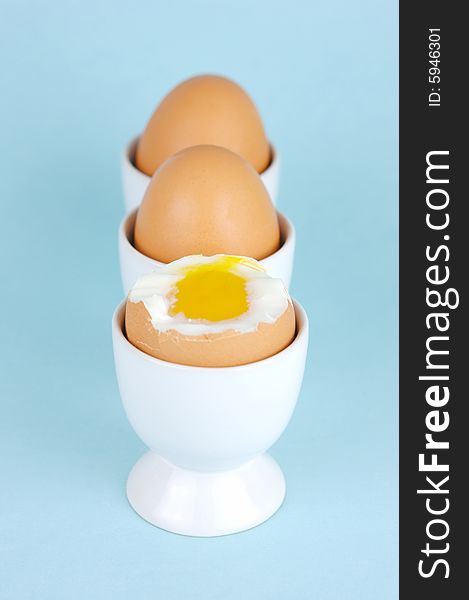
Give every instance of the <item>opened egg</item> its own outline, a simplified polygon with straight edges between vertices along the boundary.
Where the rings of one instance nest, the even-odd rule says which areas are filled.
[[[128,340],[141,351],[161,360],[190,366],[213,367],[225,367],[246,364],[267,358],[279,352],[289,345],[294,338],[296,330],[294,309],[290,297],[281,280],[270,277],[258,262],[250,258],[236,256],[216,255],[212,256],[187,256],[141,277],[130,292],[126,303],[125,328]]]

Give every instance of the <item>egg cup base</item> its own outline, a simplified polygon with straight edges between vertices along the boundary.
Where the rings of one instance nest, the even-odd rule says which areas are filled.
[[[227,535],[243,531],[259,525],[271,517],[281,505],[285,496],[285,480],[281,470],[277,463],[269,454],[265,453],[232,470],[216,471],[195,471],[181,468],[167,461],[153,451],[149,451],[141,457],[131,470],[127,483],[127,496],[130,504],[137,514],[150,523],[162,529],[182,535],[204,537]]]

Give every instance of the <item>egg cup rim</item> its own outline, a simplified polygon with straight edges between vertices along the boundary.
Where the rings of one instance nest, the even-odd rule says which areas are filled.
[[[122,154],[123,158],[137,174],[143,178],[151,180],[151,176],[138,169],[135,164],[135,157],[136,147],[142,134],[138,134],[131,139],[125,146]],[[276,146],[269,140],[270,159],[266,168],[260,172],[256,171],[259,176],[263,176],[271,169],[273,169],[275,163],[279,163],[279,155]]]
[[[114,311],[112,318],[112,328],[115,335],[123,340],[124,343],[129,350],[142,358],[156,365],[162,365],[168,368],[173,368],[179,370],[195,370],[200,372],[205,371],[223,371],[244,370],[256,368],[256,365],[264,365],[269,361],[274,362],[281,359],[287,353],[293,351],[293,347],[298,345],[309,333],[309,320],[306,312],[302,305],[292,297],[291,299],[295,313],[296,331],[294,339],[282,350],[266,358],[256,361],[240,365],[220,367],[205,367],[175,363],[156,358],[142,351],[132,344],[127,338],[124,332],[124,323],[126,299],[120,302]]]

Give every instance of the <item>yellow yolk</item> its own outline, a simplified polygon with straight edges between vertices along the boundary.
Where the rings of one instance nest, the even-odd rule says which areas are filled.
[[[245,263],[252,267],[251,260],[241,257],[225,256],[213,262],[186,267],[184,271],[184,277],[177,282],[175,288],[175,300],[171,306],[169,313],[173,316],[182,312],[187,319],[200,319],[217,322],[235,318],[240,316],[248,310],[249,306],[246,288],[246,279],[232,271],[236,266]]]

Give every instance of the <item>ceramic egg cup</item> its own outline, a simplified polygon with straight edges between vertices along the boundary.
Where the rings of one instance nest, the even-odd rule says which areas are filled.
[[[165,264],[143,254],[136,249],[133,244],[133,234],[136,216],[136,209],[121,220],[118,235],[120,269],[124,293],[128,293],[139,277],[161,267]],[[293,268],[296,237],[294,227],[287,217],[278,212],[281,240],[281,246],[277,252],[259,261],[271,276],[281,278],[287,288],[290,284]]]
[[[219,368],[203,368],[170,363],[152,357],[140,351],[126,339],[124,329],[125,303],[120,304],[114,313],[112,326],[115,363],[120,393],[127,416],[136,433],[150,449],[133,467],[127,480],[127,494],[130,504],[141,517],[160,528],[176,533],[195,536],[218,536],[242,531],[258,525],[273,515],[282,503],[285,496],[285,480],[280,467],[266,452],[280,436],[290,420],[301,387],[308,343],[308,319],[302,307],[294,301],[298,334],[289,346],[274,356],[247,365]]]
[[[122,153],[121,164],[123,189],[126,212],[130,212],[139,206],[151,178],[136,168],[134,159],[136,147],[139,138],[136,137],[125,147]],[[276,203],[278,188],[280,165],[280,160],[277,152],[275,148],[271,146],[272,159],[269,165],[260,175],[261,178],[275,206]]]

